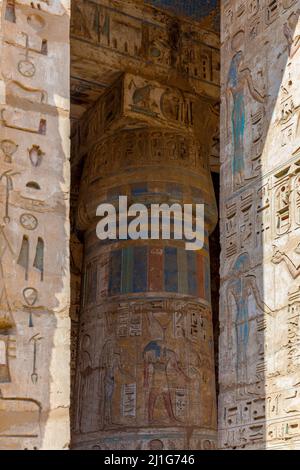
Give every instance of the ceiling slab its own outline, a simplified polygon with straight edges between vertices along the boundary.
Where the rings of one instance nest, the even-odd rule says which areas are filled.
[[[208,24],[200,26],[199,21],[191,21],[187,16],[194,18],[195,14],[202,21],[206,14],[213,15],[215,1],[205,2],[178,1],[172,2],[161,0],[160,5],[154,0],[156,7],[151,6],[140,0],[73,0],[71,20],[71,114],[72,120],[77,120],[97,101],[104,91],[114,83],[122,73],[134,73],[150,80],[154,78],[166,84],[201,94],[216,100],[219,96],[220,63],[219,50],[219,34],[210,29]],[[169,11],[169,3],[177,4],[176,12],[180,15],[184,8],[186,16],[180,19],[180,25],[176,34],[177,20]],[[159,6],[167,7],[168,11],[155,8]]]

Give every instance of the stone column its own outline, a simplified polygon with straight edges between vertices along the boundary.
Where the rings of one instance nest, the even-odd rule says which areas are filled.
[[[299,84],[300,46],[299,1],[238,2],[231,0],[222,3],[222,62],[221,175],[221,235],[222,251],[221,262],[220,333],[220,374],[219,425],[220,447],[230,449],[300,449],[300,437],[299,330],[300,321],[299,298],[300,253],[299,244],[299,195],[300,135],[299,131],[300,89]]]
[[[190,92],[181,91],[126,74],[109,90],[83,119],[81,127],[81,140],[86,147],[85,163],[80,192],[78,227],[84,232],[85,248],[83,301],[80,324],[76,387],[75,431],[73,438],[73,448],[106,449],[212,449],[216,447],[216,402],[211,304],[208,236],[216,224],[217,214],[208,161],[214,118],[211,104]],[[149,207],[153,203],[205,204],[205,247],[199,252],[186,251],[184,240],[114,240],[103,242],[96,237],[96,209],[100,203],[110,203],[117,207],[119,195],[128,196],[128,204],[141,203]]]

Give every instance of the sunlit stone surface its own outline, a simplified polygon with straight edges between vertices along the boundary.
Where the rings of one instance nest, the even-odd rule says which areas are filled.
[[[218,1],[143,0],[0,0],[0,345],[0,449],[170,449],[300,449],[300,291],[299,287],[300,171],[299,115],[300,107],[299,64],[300,58],[299,0],[222,1],[220,13]],[[104,201],[117,205],[119,195],[127,195],[129,203],[206,203],[206,245],[199,253],[187,252],[181,241],[116,241],[102,244],[96,237],[96,207]],[[216,176],[220,169],[221,267],[220,316],[216,305],[218,285],[218,243],[209,237],[217,223]],[[221,41],[218,33],[221,12]],[[220,75],[220,41],[222,68]]]

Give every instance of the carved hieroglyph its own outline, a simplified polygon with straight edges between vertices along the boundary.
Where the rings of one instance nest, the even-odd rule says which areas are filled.
[[[247,448],[300,449],[300,419],[299,316],[299,282],[300,276],[299,239],[300,221],[299,172],[300,168],[299,135],[300,90],[299,83],[300,49],[300,29],[299,24],[300,2],[296,0],[245,1],[222,1],[222,65],[221,174],[221,241],[222,245],[221,268],[222,283],[220,305],[220,357],[219,444],[221,448]]]
[[[27,0],[6,0],[0,2],[1,57],[0,100],[0,303],[0,449],[58,449],[67,448],[69,444],[69,351],[70,347],[69,302],[69,262],[68,249],[69,233],[68,210],[69,178],[69,41],[68,36],[70,13],[70,0],[31,1]]]

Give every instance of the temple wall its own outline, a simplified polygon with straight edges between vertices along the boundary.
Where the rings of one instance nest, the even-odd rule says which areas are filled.
[[[69,368],[70,346],[69,295],[69,104],[69,34],[70,0],[31,1],[27,0],[0,1],[0,101],[0,288],[0,449],[66,449],[69,444]]]
[[[221,448],[300,449],[300,365],[299,361],[300,309],[299,270],[300,256],[299,238],[300,222],[299,171],[300,167],[299,136],[300,87],[299,82],[300,50],[299,1],[290,0],[278,1],[222,1],[222,49],[221,174],[221,276],[222,280],[220,306],[220,357],[219,437]]]

